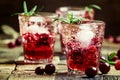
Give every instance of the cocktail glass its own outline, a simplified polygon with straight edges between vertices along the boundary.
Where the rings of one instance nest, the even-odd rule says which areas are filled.
[[[68,14],[73,14],[73,15],[75,18],[82,17],[82,18],[85,18],[85,19],[92,20],[94,19],[94,9],[91,8],[90,10],[86,9],[85,7],[70,7],[71,6],[61,7],[56,10],[56,14],[58,14],[59,15],[59,18],[67,18],[67,16]],[[62,40],[59,41],[61,42],[62,53],[65,54],[65,45],[63,44]],[[61,35],[60,35],[60,39],[62,39]],[[58,28],[58,29],[60,29]],[[58,30],[59,31],[59,30]],[[59,33],[59,32],[58,33]]]
[[[85,74],[85,70],[89,67],[92,66],[97,68],[98,70],[99,64],[99,59],[101,54],[100,49],[101,51],[102,43],[104,38],[104,34],[105,24],[103,21],[94,20],[90,21],[91,20],[87,21],[83,21],[82,23],[76,24],[72,24],[71,22],[71,24],[60,22],[59,24],[60,30],[60,34],[62,37],[62,41],[65,46],[66,55],[67,61],[68,73],[71,74]]]
[[[24,58],[24,62],[29,63],[51,63],[53,58],[54,51],[55,35],[55,26],[56,26],[53,22],[52,16],[54,15],[52,13],[48,15],[49,14],[44,13],[44,14],[43,16],[43,12],[41,16],[41,14],[39,14],[32,16],[26,16],[23,14],[21,14],[18,16],[19,22],[20,33],[22,38],[23,44]]]
[[[58,14],[60,18],[61,17],[66,18],[68,13],[72,13],[75,17],[82,17],[86,19],[93,20],[94,18],[94,9],[90,8],[92,9],[89,9],[89,10],[84,7],[78,7],[66,6],[67,7],[63,6],[65,7],[61,7],[56,10],[56,14]]]

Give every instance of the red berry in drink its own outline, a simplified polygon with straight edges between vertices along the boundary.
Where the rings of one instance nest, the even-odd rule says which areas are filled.
[[[87,68],[86,67],[85,73],[88,77],[92,78],[97,75],[97,71],[98,72],[96,67],[91,66]]]
[[[120,60],[120,48],[117,52],[117,55]]]
[[[15,43],[16,42],[9,42],[8,44],[8,48],[14,48],[16,46]]]
[[[50,75],[54,73],[56,68],[55,68],[54,64],[47,64],[45,67],[45,73]]]
[[[35,73],[38,74],[43,74],[44,73],[44,69],[42,67],[38,67],[35,69]]]
[[[120,70],[120,61],[119,61],[115,64],[115,68],[116,70]]]
[[[100,72],[103,74],[107,74],[110,70],[110,65],[108,63],[104,62],[100,62],[99,67]]]
[[[18,37],[15,42],[16,46],[20,46],[22,44],[22,40],[21,37]]]

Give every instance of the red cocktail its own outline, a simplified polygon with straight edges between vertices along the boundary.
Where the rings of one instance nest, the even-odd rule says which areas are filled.
[[[104,30],[105,26],[104,22],[100,21],[84,21],[86,22],[82,21],[84,22],[77,24],[70,23],[72,24],[64,23],[61,22],[59,25],[60,29],[60,34],[62,37],[62,41],[65,46],[66,55],[67,59],[68,73],[71,74],[84,74],[85,69],[90,66],[93,66],[97,68],[97,70],[99,65],[100,51],[102,44],[104,36]]]
[[[20,33],[22,37],[23,42],[24,54],[25,62],[36,63],[48,63],[52,62],[52,60],[54,52],[55,35],[55,23],[54,25],[53,21],[50,16],[43,16],[39,15],[31,16],[25,16],[21,14],[20,16],[19,14],[19,21],[20,29]]]
[[[88,8],[87,9],[85,7],[61,7],[56,10],[56,14],[58,14],[59,15],[59,18],[67,18],[68,17],[67,14],[73,14],[73,15],[75,18],[79,18],[80,17],[81,18],[81,17],[89,20],[93,20],[94,19],[94,9],[91,8],[89,9]],[[64,43],[62,42],[62,40],[60,40],[61,41],[62,53],[65,54],[65,46]],[[62,39],[62,36],[60,35],[60,39]],[[58,28],[59,29],[59,28]],[[59,31],[59,30],[58,31]]]

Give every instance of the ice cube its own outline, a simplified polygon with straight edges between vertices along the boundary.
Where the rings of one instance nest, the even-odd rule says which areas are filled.
[[[78,39],[81,43],[82,47],[86,47],[90,44],[91,40],[95,35],[91,30],[82,30],[78,32],[77,35]]]
[[[38,25],[32,25],[26,29],[28,29],[28,32],[30,32],[34,34],[36,33],[40,33],[38,34],[44,33],[49,34],[49,33],[48,29],[43,27],[39,27]]]
[[[79,27],[80,29],[85,30],[92,30],[92,28],[90,24],[81,24]]]
[[[38,16],[33,16],[35,17],[30,17],[29,21],[32,22],[40,22],[42,23],[46,20],[42,17]]]

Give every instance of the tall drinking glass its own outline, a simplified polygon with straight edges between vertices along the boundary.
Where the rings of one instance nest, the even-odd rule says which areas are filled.
[[[101,21],[94,20],[92,21],[84,21],[81,23],[77,24],[73,24],[63,23],[64,22],[59,23],[60,30],[60,34],[62,37],[62,41],[65,46],[66,55],[67,61],[68,73],[71,74],[83,74],[85,73],[85,69],[86,69],[91,66],[96,67],[98,70],[99,64],[100,52],[102,45],[102,44],[104,37],[104,33],[105,23]]]
[[[53,21],[51,17],[53,16],[53,14],[41,15],[40,14],[32,16],[25,16],[24,14],[20,14],[18,17],[19,21],[19,25],[21,37],[22,37],[23,45],[24,57],[24,61],[27,63],[51,63],[53,58],[54,51],[55,35],[55,23],[54,25]]]

